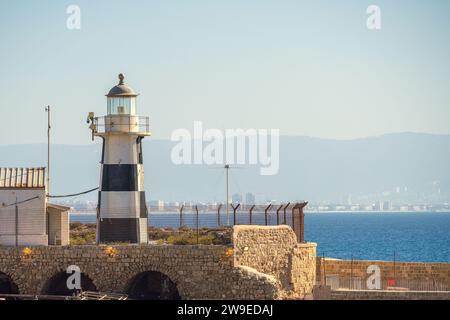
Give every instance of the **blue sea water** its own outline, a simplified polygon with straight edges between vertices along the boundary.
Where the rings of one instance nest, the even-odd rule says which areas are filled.
[[[337,213],[306,213],[305,218],[305,240],[318,243],[317,254],[335,258],[363,260],[391,260],[415,262],[450,262],[450,213],[415,213],[405,212],[397,213],[385,212],[381,213],[371,212],[341,212]],[[179,215],[174,213],[150,213],[149,224],[159,227],[179,227]],[[217,215],[213,213],[201,213],[199,217],[199,226],[213,227],[217,225]],[[71,214],[71,221],[95,222],[95,214]],[[197,224],[196,215],[187,212],[182,223],[194,228]],[[264,217],[261,213],[255,214],[253,220],[253,224],[264,224]],[[241,224],[248,224],[248,215],[238,217],[237,221]],[[277,223],[273,214],[269,220],[269,224]],[[223,213],[221,217],[221,223],[226,224],[226,217]]]
[[[450,262],[450,213],[328,213],[326,214],[311,214],[305,216],[305,236],[308,240],[318,243],[317,254],[344,259],[351,259],[352,255],[355,260],[391,260],[417,262]]]

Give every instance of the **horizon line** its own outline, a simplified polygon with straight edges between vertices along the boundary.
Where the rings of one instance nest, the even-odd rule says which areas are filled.
[[[290,134],[286,135],[280,135],[280,138],[306,138],[320,140],[326,140],[340,142],[346,142],[362,140],[368,139],[381,138],[386,136],[401,135],[416,135],[431,136],[450,137],[450,133],[438,133],[420,132],[405,131],[401,132],[396,132],[386,133],[375,135],[371,135],[363,137],[338,139],[340,138],[332,138],[320,137],[304,135],[294,135]],[[52,143],[53,146],[65,146],[82,147],[97,144],[101,144],[100,140],[99,142],[89,143],[84,144],[58,143]],[[37,143],[28,143],[6,144],[0,144],[0,147],[16,146],[39,145],[47,145],[47,142],[39,142]],[[145,140],[147,141],[171,141],[170,138],[158,138],[156,139]]]

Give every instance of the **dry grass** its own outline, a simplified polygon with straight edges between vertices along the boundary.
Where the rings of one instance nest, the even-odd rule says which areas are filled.
[[[196,244],[211,245],[226,245],[231,243],[231,228],[200,228],[197,236],[197,230],[183,226],[177,229],[173,228],[158,228],[150,226],[148,229],[149,233],[149,241],[160,244],[181,245],[192,245]],[[72,222],[70,225],[70,245],[87,245],[96,243],[96,225],[91,223]]]
[[[96,224],[91,223],[72,222],[70,225],[70,245],[79,245],[96,244]]]

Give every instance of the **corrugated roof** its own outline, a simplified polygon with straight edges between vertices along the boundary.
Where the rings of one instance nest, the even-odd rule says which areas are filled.
[[[45,188],[45,167],[41,167],[39,168],[0,168],[0,188]]]

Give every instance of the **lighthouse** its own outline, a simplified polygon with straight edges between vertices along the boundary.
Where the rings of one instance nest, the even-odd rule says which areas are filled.
[[[88,120],[92,134],[92,138],[99,136],[102,140],[102,148],[100,182],[98,197],[97,218],[97,243],[119,242],[138,243],[148,243],[148,214],[144,186],[144,173],[142,147],[143,138],[150,135],[148,117],[137,116],[137,94],[132,88],[125,84],[123,74],[119,74],[119,83],[111,89],[107,95],[107,115],[102,117],[94,117],[93,112],[89,113]]]

